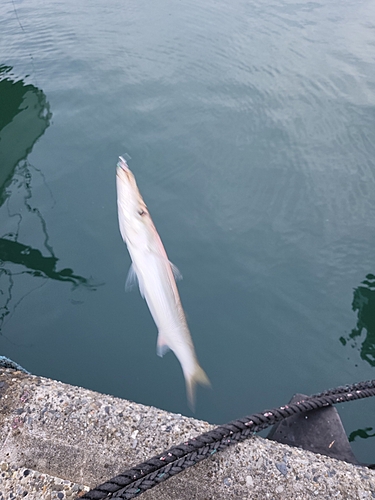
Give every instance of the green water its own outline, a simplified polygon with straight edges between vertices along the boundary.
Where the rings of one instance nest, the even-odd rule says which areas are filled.
[[[374,60],[375,6],[371,1],[265,2],[209,0],[148,2],[107,0],[47,2],[2,0],[0,7],[0,319],[1,323],[0,354],[10,357],[33,373],[189,415],[181,367],[171,352],[162,359],[156,356],[156,327],[139,292],[125,293],[124,287],[130,260],[118,230],[114,171],[118,155],[126,155],[170,258],[185,276],[178,286],[200,362],[211,380],[212,389],[198,389],[196,417],[218,423],[286,403],[296,391],[309,394],[342,384],[375,378],[375,64]],[[358,459],[374,463],[375,401],[364,401],[338,408]]]

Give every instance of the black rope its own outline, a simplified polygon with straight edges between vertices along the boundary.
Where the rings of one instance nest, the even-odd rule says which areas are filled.
[[[191,466],[232,445],[243,441],[254,434],[293,415],[339,403],[375,396],[375,379],[351,385],[343,386],[310,396],[299,402],[234,420],[180,444],[128,470],[91,490],[81,497],[80,500],[97,500],[118,498],[125,499],[131,499]]]

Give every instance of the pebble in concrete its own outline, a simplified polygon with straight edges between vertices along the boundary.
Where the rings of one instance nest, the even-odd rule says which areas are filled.
[[[70,481],[44,474],[23,467],[18,468],[3,461],[0,465],[0,500],[14,500],[23,498],[27,500],[73,500],[79,495],[88,490],[88,487],[73,483]]]

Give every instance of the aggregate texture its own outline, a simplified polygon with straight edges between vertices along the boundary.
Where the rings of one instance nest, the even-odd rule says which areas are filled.
[[[82,496],[84,492],[123,471],[177,444],[214,428],[211,424],[70,385],[7,368],[0,371],[0,500],[22,499],[37,500],[73,499]],[[155,499],[176,500],[195,499],[204,500],[231,499],[235,500],[332,499],[375,500],[375,472],[362,466],[358,466],[254,436],[248,440],[219,453],[146,492],[140,498],[147,500]]]

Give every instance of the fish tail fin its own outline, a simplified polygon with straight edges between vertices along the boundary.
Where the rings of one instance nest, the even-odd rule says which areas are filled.
[[[188,402],[189,406],[193,412],[195,410],[195,387],[197,383],[203,385],[211,387],[211,384],[206,374],[199,364],[197,363],[194,373],[191,375],[186,377],[186,386]]]

